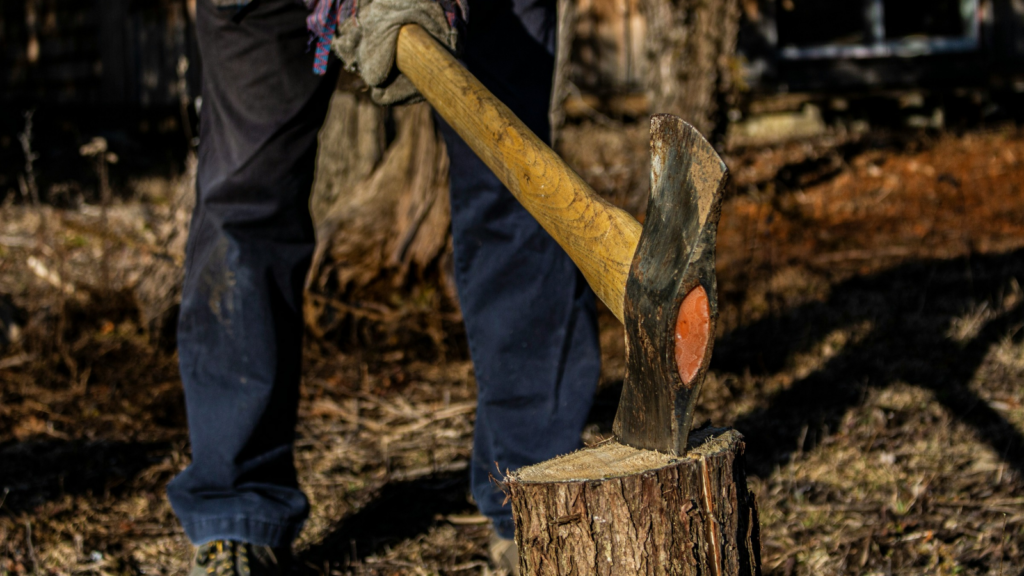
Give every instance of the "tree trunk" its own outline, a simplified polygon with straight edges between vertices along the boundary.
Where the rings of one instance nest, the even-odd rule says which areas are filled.
[[[747,490],[744,467],[742,435],[732,429],[707,429],[691,434],[689,452],[681,458],[609,442],[513,472],[506,483],[511,498],[522,573],[526,576],[610,575],[681,575],[752,576],[760,574],[759,528],[754,497]]]
[[[673,113],[696,127],[702,134],[709,135],[721,126],[721,101],[733,91],[734,76],[738,68],[735,54],[740,15],[739,2],[734,0],[643,0],[642,7],[647,23],[645,62],[646,80],[652,113]]]
[[[426,333],[443,352],[446,323],[459,321],[453,282],[449,274],[451,249],[449,228],[448,159],[443,141],[435,128],[430,107],[425,103],[389,108],[378,107],[362,96],[337,90],[321,135],[316,178],[311,206],[319,240],[308,282],[305,315],[310,330],[320,338],[339,329],[356,336],[356,343],[399,347]]]
[[[422,103],[389,109],[354,107],[342,101],[343,95],[333,102],[356,112],[344,120],[355,126],[354,135],[338,139],[325,149],[319,160],[320,177],[327,178],[326,172],[333,169],[337,179],[332,186],[325,186],[313,201],[321,243],[317,258],[321,273],[333,273],[339,289],[345,290],[352,284],[366,286],[388,268],[405,273],[412,264],[424,269],[444,250],[448,234],[448,159],[442,139],[435,129],[430,107]],[[373,134],[386,132],[390,123],[395,135],[381,152],[385,138]],[[350,144],[353,149],[332,154],[330,148],[341,148],[341,143]],[[325,131],[333,126],[328,122]]]

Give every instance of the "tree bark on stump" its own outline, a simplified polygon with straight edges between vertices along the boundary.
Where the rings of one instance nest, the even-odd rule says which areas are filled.
[[[506,484],[513,508],[522,574],[530,576],[607,575],[683,575],[752,576],[760,574],[760,545],[757,513],[753,495],[746,488],[742,436],[732,429],[705,429],[691,434],[687,455],[678,457],[610,442],[518,470],[508,477]]]

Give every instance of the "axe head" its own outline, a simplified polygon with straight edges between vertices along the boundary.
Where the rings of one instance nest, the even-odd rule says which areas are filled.
[[[717,308],[715,262],[716,235],[723,191],[728,174],[725,164],[700,132],[676,116],[660,114],[651,118],[651,188],[646,220],[627,280],[624,313],[626,340],[626,377],[613,427],[615,438],[623,444],[678,455],[685,453],[694,410],[711,355],[718,312]]]

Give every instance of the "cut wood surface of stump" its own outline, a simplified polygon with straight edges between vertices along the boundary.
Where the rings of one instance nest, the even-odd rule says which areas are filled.
[[[529,576],[548,575],[686,575],[743,576],[760,574],[760,544],[754,496],[747,491],[743,460],[744,442],[736,430],[708,428],[691,434],[688,453],[679,457],[608,442],[512,472],[506,483],[512,503],[522,573]]]

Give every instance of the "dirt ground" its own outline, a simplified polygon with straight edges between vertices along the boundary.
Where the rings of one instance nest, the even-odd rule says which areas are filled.
[[[760,512],[764,572],[771,575],[1024,574],[1024,173],[1024,130],[1010,127],[957,133],[868,132],[727,153],[733,179],[720,224],[718,255],[721,316],[712,366],[695,421],[733,426],[747,436],[747,468]],[[190,548],[171,512],[163,487],[190,459],[183,403],[169,328],[152,323],[171,306],[145,296],[177,282],[181,238],[172,232],[186,210],[179,204],[184,183],[143,180],[105,211],[89,204],[61,210],[10,202],[0,209],[0,320],[20,327],[1,336],[0,369],[0,574],[183,574]],[[296,455],[301,484],[311,499],[312,514],[296,547],[303,574],[496,574],[486,557],[487,524],[474,512],[466,478],[475,403],[472,365],[458,347],[436,357],[401,349],[365,349],[309,338]],[[569,126],[565,156],[601,193],[639,213],[646,185],[646,126],[607,124]],[[602,316],[603,376],[584,440],[607,438],[623,376],[623,331],[606,312]]]

